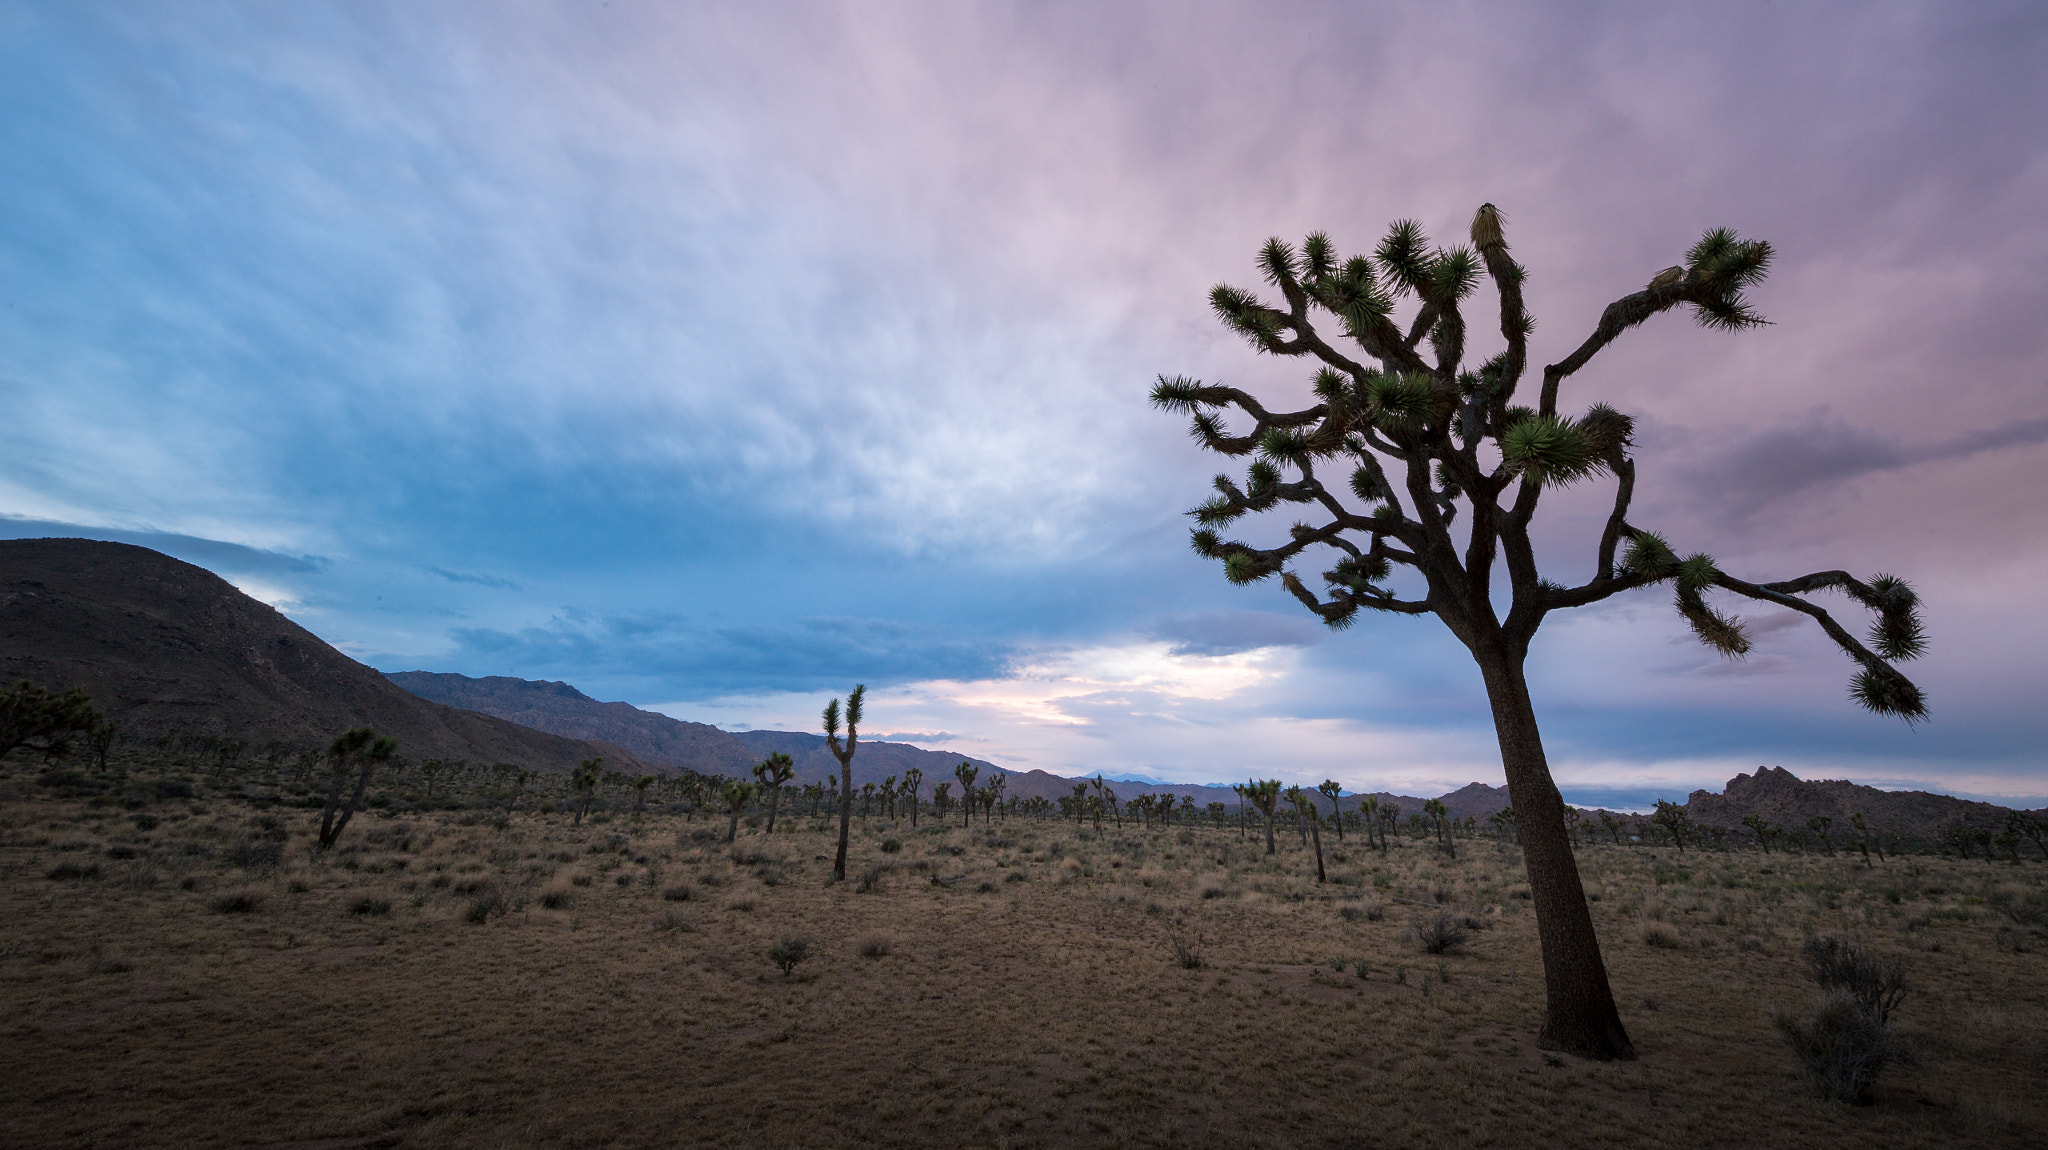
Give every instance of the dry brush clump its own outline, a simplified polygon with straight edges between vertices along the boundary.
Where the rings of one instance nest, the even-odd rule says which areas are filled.
[[[1861,1105],[1870,1105],[1878,1078],[1888,1064],[1910,1057],[1910,1052],[1892,1029],[1892,1014],[1907,993],[1902,961],[1894,956],[1879,956],[1837,936],[1810,938],[1801,950],[1812,979],[1822,987],[1819,997],[1807,1012],[1774,1011],[1773,1022],[1793,1050],[1816,1092],[1825,1098]]]

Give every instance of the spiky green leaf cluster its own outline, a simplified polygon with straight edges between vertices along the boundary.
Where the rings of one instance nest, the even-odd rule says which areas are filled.
[[[1745,290],[1766,278],[1774,252],[1768,241],[1740,239],[1732,229],[1718,228],[1709,231],[1687,252],[1687,270],[1677,287],[1707,287],[1707,295],[1693,300],[1696,318],[1704,326],[1727,330],[1739,330],[1768,323],[1745,299]]]
[[[1545,485],[1564,485],[1586,477],[1596,471],[1602,462],[1594,449],[1594,441],[1572,420],[1527,411],[1504,428],[1498,440],[1503,460],[1511,472]]]
[[[1849,694],[1854,701],[1874,713],[1896,716],[1912,723],[1927,718],[1927,708],[1924,695],[1914,683],[1889,668],[1866,668],[1855,676],[1850,685]]]

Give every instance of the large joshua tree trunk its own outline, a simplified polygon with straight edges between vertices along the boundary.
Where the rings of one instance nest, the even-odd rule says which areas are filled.
[[[1506,653],[1475,651],[1488,693],[1512,804],[1517,814],[1545,972],[1546,1013],[1539,1037],[1540,1046],[1604,1058],[1634,1059],[1635,1052],[1619,1018],[1564,821],[1564,803],[1550,776],[1521,661]]]

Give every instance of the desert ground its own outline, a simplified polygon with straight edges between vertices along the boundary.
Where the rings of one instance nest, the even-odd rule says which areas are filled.
[[[848,882],[829,882],[836,825],[784,809],[772,836],[754,813],[727,845],[727,818],[613,806],[576,824],[568,812],[368,809],[327,853],[311,849],[319,814],[252,786],[45,786],[32,763],[15,762],[0,783],[1,1144],[43,1146],[988,1146],[2048,1145],[2048,866],[2007,861],[1585,845],[1579,857],[1637,1061],[1595,1064],[1537,1049],[1543,983],[1517,849],[1492,837],[1459,838],[1455,858],[1412,834],[1382,852],[1324,833],[1329,882],[1317,884],[1313,851],[1285,829],[1276,856],[1239,828],[1036,820],[855,820]],[[1814,1000],[1800,946],[1822,934],[1902,958],[1910,991],[1895,1015],[1908,1056],[1885,1069],[1872,1106],[1816,1098],[1771,1016]],[[1440,916],[1464,944],[1430,955],[1415,934]],[[800,938],[806,956],[785,974],[770,953]]]

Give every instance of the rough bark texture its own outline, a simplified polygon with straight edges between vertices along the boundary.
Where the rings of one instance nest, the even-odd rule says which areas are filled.
[[[1521,667],[1507,656],[1480,660],[1513,804],[1522,828],[1522,844],[1545,970],[1546,1015],[1538,1040],[1541,1047],[1598,1059],[1633,1059],[1636,1054],[1618,1015],[1564,821],[1564,803],[1551,778]]]

